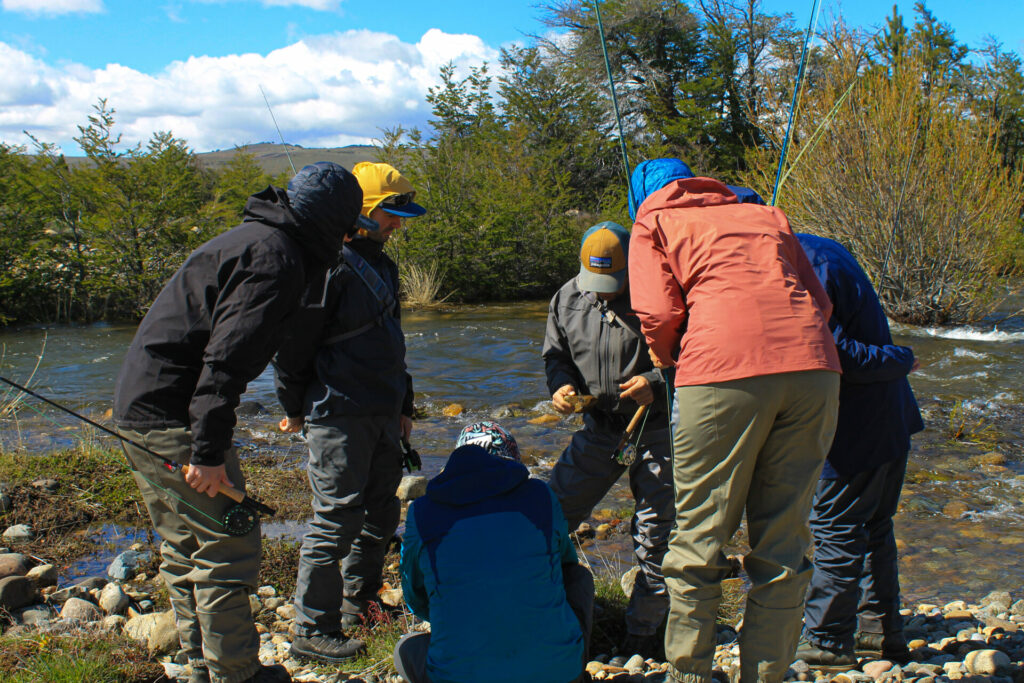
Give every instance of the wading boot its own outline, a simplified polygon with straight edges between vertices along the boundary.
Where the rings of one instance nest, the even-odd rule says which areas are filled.
[[[902,665],[907,663],[912,659],[912,655],[902,634],[892,635],[870,632],[857,632],[856,637],[856,649],[876,652],[880,652],[882,658]]]
[[[204,660],[190,660],[189,664],[190,674],[187,683],[210,683],[211,680],[208,667]]]
[[[810,665],[827,666],[852,666],[857,664],[857,658],[853,649],[834,649],[814,644],[805,638],[801,636],[794,658],[802,660]]]
[[[293,656],[333,663],[346,661],[356,656],[364,650],[366,644],[362,641],[354,638],[348,638],[340,633],[327,635],[301,636],[293,638],[290,650]]]

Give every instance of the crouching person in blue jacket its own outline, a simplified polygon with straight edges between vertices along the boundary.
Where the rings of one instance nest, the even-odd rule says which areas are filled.
[[[579,564],[557,499],[544,481],[530,478],[527,468],[520,463],[516,441],[496,423],[486,422],[467,426],[442,472],[428,484],[426,496],[413,502],[408,511],[401,558],[402,587],[407,604],[418,617],[431,623],[431,632],[406,634],[396,645],[394,659],[399,674],[410,683],[499,683],[528,680],[537,683],[569,683],[582,678],[593,608],[594,588],[592,575]]]

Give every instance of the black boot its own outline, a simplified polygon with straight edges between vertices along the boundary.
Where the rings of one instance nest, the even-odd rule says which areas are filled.
[[[244,683],[292,683],[292,678],[286,669],[280,665],[274,665],[272,666],[263,666],[252,676],[244,681]]]
[[[886,634],[860,631],[856,635],[856,649],[861,650],[880,652],[882,658],[902,665],[908,663],[912,657],[905,638],[902,633],[894,634]]]
[[[352,638],[347,638],[341,633],[327,635],[319,635],[304,637],[295,637],[291,645],[291,655],[333,663],[346,661],[360,654],[365,648],[365,642]]]

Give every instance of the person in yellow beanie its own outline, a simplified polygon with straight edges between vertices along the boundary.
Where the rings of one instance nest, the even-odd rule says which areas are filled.
[[[382,249],[404,218],[424,215],[425,209],[414,201],[414,186],[389,164],[364,162],[352,168],[363,193],[362,230],[344,246],[342,262],[329,273],[326,289],[298,313],[293,336],[275,358],[277,395],[287,415],[280,428],[288,433],[303,430],[309,449],[308,474],[313,496],[313,519],[301,545],[295,600],[296,616],[292,655],[327,662],[341,662],[358,654],[365,644],[344,634],[345,629],[360,623],[381,587],[385,550],[399,523],[400,505],[395,493],[402,476],[402,439],[408,439],[412,428],[413,400],[412,381],[406,369],[404,336],[400,327],[397,265]]]

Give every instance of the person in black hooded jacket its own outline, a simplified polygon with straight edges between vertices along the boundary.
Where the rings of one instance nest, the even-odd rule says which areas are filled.
[[[338,262],[344,238],[355,231],[363,194],[355,177],[336,163],[320,162],[303,168],[290,182],[287,192],[271,186],[247,200],[244,222],[197,248],[165,286],[142,321],[122,365],[115,391],[114,418],[121,434],[189,468],[185,478],[169,471],[160,460],[128,443],[123,445],[157,533],[163,538],[161,572],[167,584],[183,650],[191,662],[192,682],[291,681],[283,667],[262,667],[257,657],[259,644],[247,596],[255,590],[260,556],[259,526],[241,537],[228,534],[222,519],[233,501],[216,493],[222,483],[242,490],[244,482],[232,441],[236,405],[248,382],[260,374],[276,351],[295,311],[322,294],[326,270]]]

